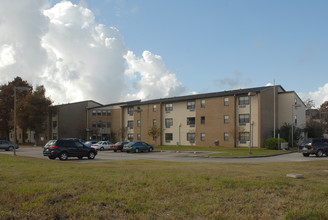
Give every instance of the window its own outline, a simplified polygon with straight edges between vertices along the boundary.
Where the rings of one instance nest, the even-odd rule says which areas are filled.
[[[295,114],[294,119],[294,124],[296,127],[297,123],[297,116]]]
[[[107,122],[107,128],[110,128],[111,126],[111,122]]]
[[[141,125],[141,121],[139,120],[137,120],[137,126],[140,127]]]
[[[205,141],[205,133],[201,133],[201,141]]]
[[[224,141],[228,141],[229,139],[229,133],[224,133]]]
[[[240,114],[239,117],[239,124],[242,125],[246,125],[244,124],[249,123],[249,114]]]
[[[153,121],[153,126],[157,126],[157,120],[155,118]]]
[[[98,127],[97,126],[96,122],[92,122],[92,127],[94,128]]]
[[[134,109],[133,107],[129,107],[128,109],[128,113],[131,117],[132,115],[133,117]]]
[[[104,109],[102,112],[102,116],[106,116],[106,111]]]
[[[249,133],[248,132],[244,132],[239,134],[239,139],[240,143],[246,144],[246,142],[250,140],[249,137]]]
[[[224,115],[224,123],[227,124],[229,123],[229,116],[228,115]]]
[[[57,121],[53,121],[53,128],[56,128],[57,126]]]
[[[102,128],[106,128],[106,122],[102,122]]]
[[[173,134],[171,133],[166,133],[165,136],[165,142],[168,143],[173,140]]]
[[[53,133],[53,139],[57,139],[57,133]]]
[[[191,143],[195,143],[195,133],[187,133],[187,141],[189,141]]]
[[[201,124],[205,124],[205,116],[201,116]]]
[[[128,136],[128,140],[131,142],[133,142],[134,136],[133,134],[129,133]]]
[[[227,98],[224,98],[224,106],[229,106],[229,98],[225,97]]]
[[[111,114],[111,110],[108,110],[107,112],[107,116],[110,116]]]
[[[172,111],[173,109],[173,104],[165,104],[165,111],[168,112]]]
[[[248,105],[249,103],[249,97],[247,96],[242,96],[244,97],[239,97],[239,105]]]
[[[191,118],[187,118],[187,125],[190,125],[190,127],[195,127],[195,117],[189,117]]]
[[[190,111],[195,110],[195,101],[191,101],[187,102],[187,109],[192,110]]]
[[[96,116],[96,111],[94,109],[92,112],[93,117],[94,116]]]
[[[97,125],[98,128],[101,128],[102,123],[100,122],[98,122]]]
[[[156,112],[157,110],[157,106],[155,105],[153,105],[153,112]]]
[[[169,119],[165,119],[165,127],[167,128],[171,128],[169,127],[173,126],[173,119],[171,118],[167,118]]]
[[[137,135],[137,140],[141,140],[141,134],[139,132]]]
[[[201,108],[205,108],[205,100],[201,100]]]
[[[133,121],[128,121],[128,126],[127,124],[128,128],[133,129]]]
[[[101,111],[99,111],[101,110],[97,111],[97,116],[101,116]]]
[[[156,141],[157,139],[157,135],[155,133],[153,136],[153,140]]]

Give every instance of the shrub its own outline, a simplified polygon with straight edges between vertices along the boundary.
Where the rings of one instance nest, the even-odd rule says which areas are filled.
[[[278,150],[278,138],[270,138],[266,140],[265,144],[265,148],[272,150]],[[284,140],[286,139],[281,138],[279,139],[279,143],[287,142]]]

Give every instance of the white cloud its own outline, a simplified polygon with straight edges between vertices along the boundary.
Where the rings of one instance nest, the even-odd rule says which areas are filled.
[[[138,92],[127,95],[131,99],[135,98],[148,99],[152,99],[156,98],[172,96],[176,95],[180,95],[185,92],[185,88],[182,85],[177,79],[175,74],[167,70],[161,56],[153,54],[148,51],[144,51],[141,58],[137,58],[135,54],[130,50],[125,57],[127,61],[129,67],[125,73],[131,78],[136,78],[140,77],[140,80],[136,83],[134,87]]]
[[[148,51],[144,51],[142,59],[138,59],[132,52],[127,50],[119,30],[115,28],[96,23],[93,12],[82,4],[76,5],[68,1],[63,1],[48,9],[50,3],[45,0],[26,0],[22,1],[2,0],[0,4],[0,67],[1,73],[0,84],[6,83],[13,80],[18,75],[34,85],[40,84],[45,85],[48,95],[57,103],[64,103],[92,99],[105,104],[134,98],[139,99],[146,99],[178,95],[184,92],[184,87],[178,82],[175,74],[166,69],[165,65],[160,56],[154,55]],[[134,85],[133,89],[129,88],[128,84]]]
[[[321,104],[322,104],[326,101],[328,101],[328,83],[326,83],[323,87],[319,87],[317,91],[309,92],[308,94],[300,93],[299,94],[299,95],[303,101],[307,100],[308,99],[313,100],[316,108],[319,108]]]

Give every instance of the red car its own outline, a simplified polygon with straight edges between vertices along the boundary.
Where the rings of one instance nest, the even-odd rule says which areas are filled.
[[[119,149],[122,153],[124,145],[130,143],[128,142],[118,142],[112,145],[110,145],[109,150],[114,150],[114,152],[117,152]]]

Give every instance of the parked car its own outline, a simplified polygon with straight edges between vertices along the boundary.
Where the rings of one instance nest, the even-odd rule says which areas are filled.
[[[7,151],[13,151],[14,149],[14,147],[15,145],[9,141],[5,140],[0,140],[0,149],[3,149]],[[16,149],[17,149],[19,148],[18,144],[16,144]]]
[[[119,149],[122,153],[124,145],[128,144],[130,142],[117,142],[117,143],[110,145],[110,150],[114,150],[112,151],[117,152]]]
[[[127,152],[127,153],[132,152],[136,152],[134,153],[147,151],[149,152],[153,151],[153,147],[150,145],[144,142],[131,142],[127,144],[123,147],[123,150]]]
[[[304,139],[300,145],[299,147],[299,151],[302,153],[304,157],[308,157],[309,155],[314,154],[318,157],[320,157],[324,155],[328,156],[328,139],[324,138],[311,138],[307,139]]]
[[[91,147],[92,144],[95,144],[99,141],[87,141],[83,144],[89,147]]]
[[[58,140],[54,140],[50,143],[48,145],[48,143],[44,146],[43,155],[49,157],[49,159],[56,159],[58,156],[60,160],[67,160],[69,156],[70,157],[79,157],[77,158],[81,159],[84,157],[88,157],[88,159],[94,159],[97,154],[96,150],[90,147],[88,147],[81,143],[80,141],[71,139],[60,139]]]
[[[103,151],[104,150],[108,150],[110,149],[110,145],[112,145],[112,143],[108,141],[100,141],[96,143],[91,145],[91,147],[97,150]]]

